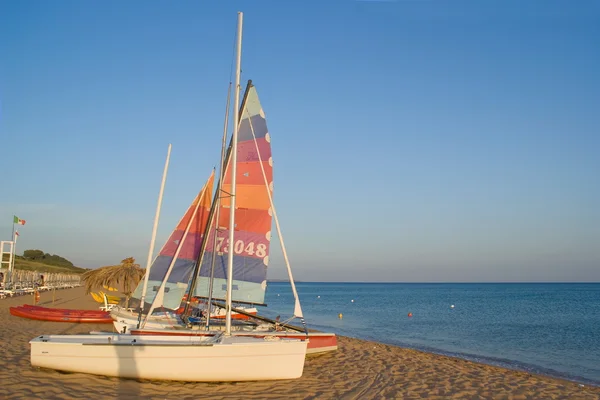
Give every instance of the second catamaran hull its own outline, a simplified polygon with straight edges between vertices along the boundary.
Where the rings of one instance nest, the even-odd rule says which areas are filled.
[[[137,321],[127,321],[123,319],[112,321],[116,331],[124,334],[147,335],[178,336],[205,336],[209,337],[219,333],[214,326],[212,331],[193,330],[185,327],[181,321],[177,322],[173,319],[155,320],[149,320],[144,330],[137,330]],[[307,354],[312,354],[323,353],[338,350],[336,333],[309,332],[308,335],[310,341],[307,350]],[[252,327],[241,327],[234,325],[232,327],[232,335],[238,336],[257,337],[273,336],[281,338],[287,338],[302,339],[306,338],[306,334],[301,332],[280,331],[268,330],[258,330]],[[103,332],[90,332],[93,333],[105,333]]]
[[[111,310],[110,315],[114,321],[113,322],[116,331],[120,333],[129,333],[129,330],[137,327],[138,321],[138,314],[120,307],[116,307]],[[169,314],[153,314],[146,323],[146,327],[154,329],[169,329],[178,326],[182,326],[184,325],[180,318],[175,314],[171,313]],[[224,311],[219,310],[211,314],[211,318],[218,320],[224,320],[225,316]],[[250,318],[245,315],[232,312],[232,320],[247,320]],[[255,307],[250,309],[245,309],[246,312],[252,314],[258,313]]]
[[[179,336],[203,336],[210,337],[218,334],[220,330],[217,326],[213,326],[210,331],[194,330],[187,328],[183,322],[178,317],[165,315],[156,315],[149,319],[143,330],[137,329],[137,319],[132,312],[126,310],[119,307],[112,310],[110,315],[114,318],[113,325],[116,331],[123,334],[148,335]],[[241,322],[242,325],[232,325],[232,334],[236,336],[253,337],[261,338],[267,336],[272,336],[282,338],[305,339],[307,335],[302,332],[281,330],[283,331],[278,331],[245,325]],[[310,332],[308,334],[310,341],[308,345],[307,354],[312,354],[323,353],[337,350],[337,338],[334,333]]]
[[[263,340],[251,338],[229,337],[218,337],[175,338],[164,336],[139,336],[111,334],[102,335],[44,335],[31,340],[31,366],[67,371],[125,378],[205,382],[293,379],[301,377],[303,371],[307,342],[298,340]]]

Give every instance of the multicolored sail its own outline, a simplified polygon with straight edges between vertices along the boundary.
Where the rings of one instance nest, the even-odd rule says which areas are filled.
[[[175,256],[177,256],[172,270],[166,282],[162,306],[171,309],[178,309],[189,283],[191,273],[196,265],[201,249],[209,217],[215,174],[214,169],[207,182],[192,203],[164,245],[150,268],[147,291],[144,308],[153,302],[160,287]],[[144,283],[142,279],[138,285],[132,297],[137,299],[141,298],[142,287]]]
[[[272,214],[268,192],[273,190],[273,175],[270,140],[265,117],[255,87],[249,84],[241,111],[237,150],[236,198],[232,294],[232,300],[260,304],[264,303],[271,234]],[[226,294],[227,262],[229,247],[229,222],[230,212],[231,172],[228,161],[220,198],[219,221],[213,221],[208,238],[194,295],[208,297],[214,248],[216,251],[212,299],[225,299]]]

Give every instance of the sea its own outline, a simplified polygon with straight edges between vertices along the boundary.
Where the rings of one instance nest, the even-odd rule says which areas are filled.
[[[566,379],[585,384],[600,386],[600,283],[310,283],[296,283],[304,316],[308,327],[345,336],[363,339],[457,357],[477,362]],[[265,316],[287,318],[293,313],[294,300],[289,282],[269,282],[266,299],[268,306],[258,311]]]

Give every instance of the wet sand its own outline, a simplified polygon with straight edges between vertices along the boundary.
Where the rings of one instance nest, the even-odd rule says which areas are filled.
[[[80,324],[36,321],[12,316],[9,312],[10,305],[33,304],[32,295],[0,300],[0,399],[190,399],[346,399],[560,399],[600,399],[600,387],[581,386],[576,383],[480,364],[459,359],[350,338],[339,337],[339,350],[332,353],[307,357],[303,376],[298,380],[280,381],[229,383],[190,383],[129,380],[32,368],[29,359],[29,340],[41,334],[67,334],[86,333],[92,330],[112,330],[111,324]],[[41,293],[40,306],[61,308],[99,309],[89,294],[85,297],[83,287],[58,291],[52,292]]]

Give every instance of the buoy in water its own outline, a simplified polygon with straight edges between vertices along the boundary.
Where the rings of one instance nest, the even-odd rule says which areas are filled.
[[[413,316],[412,312],[409,312],[408,315],[408,317],[412,317]]]
[[[342,319],[343,318],[343,314],[341,313],[339,313],[338,316],[339,319]]]
[[[316,297],[319,298],[320,298],[320,294],[319,296]]]
[[[352,299],[351,301],[353,304],[354,300],[354,299]]]
[[[450,308],[454,308],[455,307],[453,303],[450,307]]]

